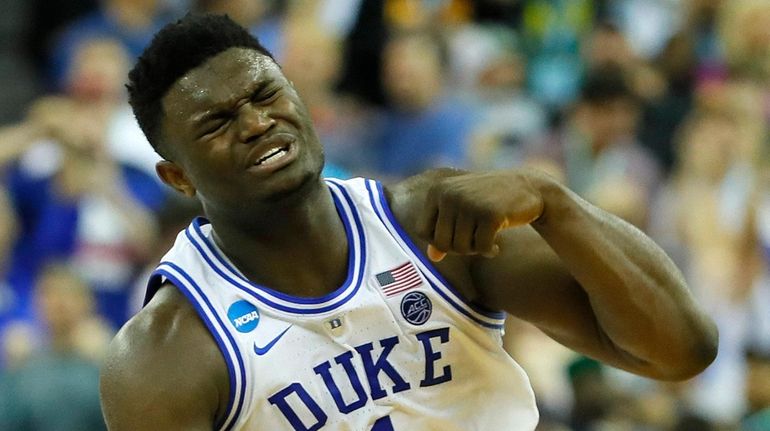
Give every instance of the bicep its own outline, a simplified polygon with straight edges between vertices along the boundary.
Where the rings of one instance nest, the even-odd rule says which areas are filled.
[[[499,238],[500,254],[492,259],[476,257],[470,265],[471,277],[480,301],[488,307],[503,310],[534,325],[550,337],[569,348],[621,368],[629,369],[630,356],[616,347],[608,338],[597,321],[587,294],[564,266],[560,259],[545,241],[529,226],[502,231]]]
[[[102,374],[100,385],[100,393],[103,412],[109,430],[114,431],[173,430],[212,430],[212,419],[204,403],[184,391],[184,387],[175,389],[169,379],[161,378],[153,383],[146,377],[139,376],[119,364],[108,364],[108,368]]]
[[[209,430],[213,428],[218,407],[218,389],[209,377],[212,374],[201,368],[200,358],[183,351],[165,345],[137,346],[145,343],[133,337],[128,341],[124,335],[119,334],[112,344],[103,366],[100,378],[100,395],[103,412],[108,429],[112,431],[175,430]]]
[[[561,313],[556,311],[567,311],[587,299],[581,294],[582,290],[556,254],[540,236],[529,226],[503,230],[499,234],[497,240],[500,250],[499,254],[493,258],[475,257],[470,263],[470,272],[474,285],[480,296],[479,299],[488,305],[507,312],[535,324],[541,323],[546,324]]]

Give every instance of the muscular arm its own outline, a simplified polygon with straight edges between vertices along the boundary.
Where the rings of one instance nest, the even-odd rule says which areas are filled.
[[[562,344],[615,366],[643,375],[660,379],[683,379],[699,373],[713,360],[716,350],[716,331],[713,324],[695,304],[680,273],[663,252],[649,238],[627,223],[590,205],[546,176],[532,171],[514,171],[489,174],[466,174],[455,171],[431,172],[394,188],[391,199],[414,235],[442,251],[450,252],[446,259],[436,264],[439,270],[467,296],[488,306],[505,310],[534,324]],[[499,253],[494,259],[480,256]]]
[[[100,394],[103,411],[109,429],[113,431],[173,430],[212,430],[218,416],[222,414],[227,403],[228,384],[226,366],[213,340],[192,308],[175,288],[170,285],[160,289],[149,305],[120,331],[111,345],[100,378]]]

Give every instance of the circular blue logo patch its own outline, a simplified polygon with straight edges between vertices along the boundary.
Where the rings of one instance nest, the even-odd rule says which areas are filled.
[[[231,304],[228,310],[228,317],[231,322],[238,331],[244,333],[250,332],[256,328],[259,322],[260,317],[257,307],[245,300],[241,300]]]
[[[402,298],[401,305],[401,312],[403,317],[410,323],[416,325],[422,325],[430,318],[432,311],[432,304],[429,298],[423,293],[418,291],[416,292],[410,292]]]

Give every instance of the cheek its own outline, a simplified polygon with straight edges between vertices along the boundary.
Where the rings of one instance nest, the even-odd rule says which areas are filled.
[[[274,106],[274,114],[276,118],[282,119],[295,126],[302,134],[307,135],[312,128],[312,121],[309,112],[307,108],[299,96],[294,90],[290,90],[289,95],[280,99]]]
[[[229,130],[210,141],[190,144],[197,147],[188,152],[187,158],[189,170],[194,178],[212,178],[215,180],[222,175],[232,171],[235,160],[232,147],[228,142],[233,138],[233,131]]]

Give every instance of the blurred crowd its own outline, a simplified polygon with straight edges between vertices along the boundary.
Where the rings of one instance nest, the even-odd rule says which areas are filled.
[[[126,102],[125,75],[157,29],[189,11],[225,13],[253,32],[275,57],[306,102],[326,150],[327,177],[371,176],[389,183],[438,165],[480,170],[530,166],[545,170],[593,203],[629,221],[655,238],[679,265],[699,301],[717,321],[721,333],[718,359],[703,375],[684,383],[662,383],[631,376],[570,352],[526,324],[510,318],[504,339],[509,352],[528,372],[538,398],[542,431],[770,430],[770,8],[766,0],[64,0],[3,0],[0,9],[0,238],[0,430],[102,430],[97,388],[99,360],[114,332],[140,308],[147,276],[184,226],[200,211],[197,203],[171,194],[154,175],[154,163],[159,159],[141,133]]]

